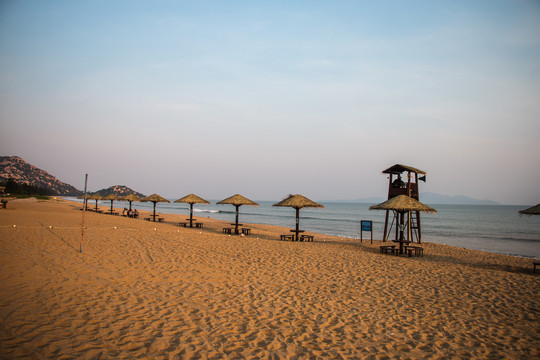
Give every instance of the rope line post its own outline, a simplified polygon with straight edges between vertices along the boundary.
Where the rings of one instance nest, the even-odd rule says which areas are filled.
[[[85,214],[87,190],[87,184],[88,174],[85,174],[84,196],[83,199],[82,219],[82,228],[81,232],[80,249],[80,253],[82,253],[82,246],[84,235],[84,230]]]

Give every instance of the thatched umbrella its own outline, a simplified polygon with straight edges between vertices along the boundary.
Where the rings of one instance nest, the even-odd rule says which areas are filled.
[[[193,227],[193,206],[195,203],[210,204],[210,202],[204,199],[203,199],[198,196],[193,194],[190,194],[186,196],[174,201],[174,203],[186,203],[190,204],[190,227]]]
[[[153,194],[151,195],[146,197],[140,200],[140,201],[145,202],[152,202],[153,204],[153,220],[155,223],[156,219],[156,204],[159,202],[163,202],[170,203],[170,201],[164,198],[157,194]]]
[[[98,200],[103,200],[103,197],[97,193],[95,193],[87,196],[87,200],[95,200],[96,204],[95,205],[95,210],[97,213],[98,207]]]
[[[88,196],[85,198],[84,194],[82,195],[77,196],[77,199],[82,199],[83,201],[83,208],[86,210],[88,210],[88,198],[87,198]]]
[[[123,198],[118,195],[114,194],[110,194],[103,198],[103,200],[107,200],[111,201],[111,204],[110,213],[113,214],[113,202],[116,200],[120,200]]]
[[[238,228],[239,224],[238,220],[239,214],[239,207],[243,205],[254,206],[258,206],[258,204],[246,198],[239,194],[237,194],[232,196],[221,201],[217,202],[217,204],[230,204],[235,206],[236,208],[235,232],[235,234],[239,234]]]
[[[282,201],[272,205],[272,206],[276,206],[291,207],[296,209],[296,228],[295,232],[297,242],[299,239],[299,213],[300,209],[305,207],[324,208],[324,206],[309,199],[301,195],[297,194],[295,195],[290,195]]]
[[[540,204],[537,205],[518,212],[521,214],[530,215],[540,215]]]
[[[436,210],[406,195],[398,195],[380,204],[371,206],[369,209],[372,210],[393,210],[399,213],[400,215],[398,218],[398,224],[395,224],[399,227],[400,233],[399,239],[400,247],[400,253],[403,253],[404,231],[405,224],[404,223],[404,216],[405,212],[418,211],[436,213]]]
[[[129,210],[133,209],[132,208],[132,202],[135,201],[140,201],[141,199],[137,195],[133,194],[130,194],[123,197],[122,196],[122,200],[130,202],[129,203]]]

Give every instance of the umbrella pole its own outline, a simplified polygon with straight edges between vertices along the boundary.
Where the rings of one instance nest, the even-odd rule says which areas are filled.
[[[235,228],[235,234],[237,234],[238,236],[239,231],[238,233],[239,216],[239,206],[241,205],[235,205],[236,207],[236,211]]]
[[[113,213],[113,200],[111,200],[111,205],[110,212],[112,216]]]
[[[156,219],[155,221],[156,215],[156,203],[158,202],[153,202],[154,206],[153,207],[153,220],[155,223]]]
[[[299,241],[299,210],[301,209],[297,208],[296,209],[296,241]]]
[[[400,215],[399,227],[400,235],[399,239],[400,247],[400,254],[403,254],[403,250],[404,234],[404,212],[401,212]]]
[[[96,198],[95,202],[96,200],[96,203],[95,210],[97,214],[98,206],[98,201]]]
[[[192,229],[193,225],[193,205],[195,204],[191,203],[190,206],[190,226]]]
[[[132,210],[132,201],[129,201],[129,210]]]

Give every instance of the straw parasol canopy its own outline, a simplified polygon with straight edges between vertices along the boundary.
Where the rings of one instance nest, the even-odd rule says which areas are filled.
[[[531,215],[540,215],[540,204],[536,204],[538,205],[531,207],[524,210],[519,211],[520,214]]]
[[[296,209],[296,228],[295,232],[297,242],[299,239],[299,209],[306,207],[321,208],[325,207],[321,204],[317,203],[301,195],[297,194],[295,195],[290,195],[286,198],[278,203],[271,205],[273,206],[290,207]]]
[[[174,201],[174,203],[186,203],[190,204],[190,227],[193,227],[193,204],[198,203],[206,204],[210,204],[210,202],[206,200],[201,198],[198,196],[194,194],[190,194],[188,195],[183,197],[179,199]]]
[[[105,197],[101,199],[106,200],[107,200],[111,201],[111,205],[110,212],[112,215],[113,211],[113,202],[116,200],[120,200],[123,198],[115,194],[110,194]]]
[[[397,226],[399,227],[400,235],[399,233],[400,254],[403,253],[404,231],[405,226],[404,223],[404,213],[412,211],[420,211],[425,212],[436,213],[436,210],[422,203],[417,200],[405,195],[398,195],[380,204],[371,206],[369,209],[372,210],[392,210],[396,211],[401,215],[398,217]]]
[[[129,210],[133,209],[132,208],[132,202],[135,201],[140,201],[141,199],[137,195],[133,194],[129,194],[123,197],[122,196],[122,200],[130,202],[129,203]]]
[[[398,195],[380,204],[371,206],[369,209],[372,210],[394,210],[399,212],[418,211],[436,213],[436,210],[408,196],[404,195]]]
[[[239,207],[243,205],[254,206],[258,206],[260,205],[250,200],[239,194],[237,194],[232,196],[221,201],[217,202],[217,204],[228,204],[236,206],[236,210],[235,233],[238,234],[238,228],[239,224],[238,221],[239,211]]]
[[[93,194],[91,194],[87,196],[87,200],[95,200],[96,203],[95,208],[96,213],[98,209],[98,200],[103,200],[103,197],[97,193]]]
[[[146,197],[140,200],[142,202],[152,202],[153,204],[153,220],[155,223],[156,215],[156,204],[159,202],[163,202],[170,203],[170,201],[157,194],[153,194],[151,195]]]

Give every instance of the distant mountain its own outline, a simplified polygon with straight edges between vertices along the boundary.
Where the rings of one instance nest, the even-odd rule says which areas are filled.
[[[145,195],[129,188],[129,187],[122,185],[115,185],[105,189],[100,190],[96,192],[94,192],[102,196],[107,196],[111,194],[114,194],[120,196],[125,196],[130,194],[134,194],[139,197],[141,198],[145,197]]]
[[[27,185],[45,190],[46,194],[53,195],[80,196],[82,192],[74,187],[59,180],[45,171],[38,168],[26,162],[18,156],[0,156],[0,182],[5,183],[9,180],[13,181],[18,184]]]
[[[326,202],[330,202],[347,203],[354,203],[373,204],[377,204],[382,202],[386,200],[385,198],[379,197],[368,197],[366,198],[360,198],[349,200],[345,200],[341,199],[337,200],[319,200],[317,201],[322,203]]]
[[[462,195],[451,196],[428,192],[420,193],[420,201],[427,204],[445,204],[468,205],[501,205],[497,202],[492,200],[481,200],[469,197]]]
[[[452,196],[428,192],[422,192],[420,195],[420,201],[425,204],[462,205],[500,205],[500,203],[490,200],[480,200],[465,196],[462,195]],[[354,203],[377,204],[384,202],[387,198],[379,197],[368,197],[366,198],[361,198],[350,200],[328,200],[325,202],[349,202]]]

